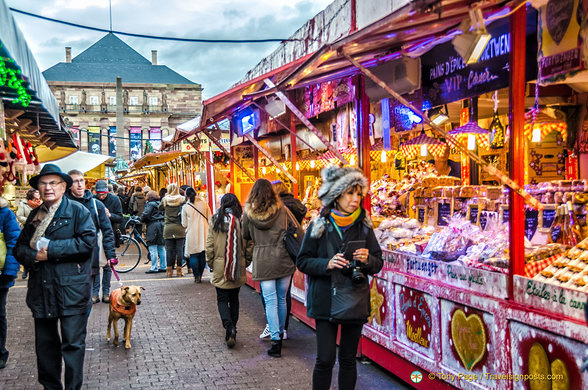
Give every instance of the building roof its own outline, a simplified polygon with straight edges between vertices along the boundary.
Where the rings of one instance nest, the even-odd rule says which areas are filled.
[[[109,33],[73,59],[71,63],[61,62],[44,71],[43,74],[47,81],[90,82],[115,83],[117,75],[122,78],[123,83],[172,84],[196,84],[164,65],[154,65],[148,60],[112,33]]]

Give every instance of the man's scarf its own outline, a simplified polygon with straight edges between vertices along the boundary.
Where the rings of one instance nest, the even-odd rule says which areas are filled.
[[[240,278],[239,269],[240,271],[239,263],[242,256],[242,247],[241,224],[240,220],[231,214],[228,214],[229,224],[225,246],[224,275],[225,280],[230,281],[235,281]]]
[[[63,198],[62,198],[49,208],[44,204],[41,205],[39,210],[35,218],[36,221],[40,222],[37,227],[30,242],[30,248],[37,250],[36,246],[36,242],[42,237],[43,237],[57,210],[62,202]]]

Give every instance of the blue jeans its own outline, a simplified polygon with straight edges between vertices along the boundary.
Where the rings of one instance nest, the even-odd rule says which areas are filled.
[[[271,339],[276,341],[280,339],[280,336],[283,332],[287,314],[287,310],[286,297],[292,275],[288,275],[279,279],[260,281],[261,288],[265,304],[266,317],[271,335]]]
[[[189,262],[190,267],[193,271],[194,277],[201,277],[203,273],[206,266],[205,251],[203,251],[198,253],[190,255],[190,264]]]
[[[102,270],[102,287],[103,297],[109,297],[110,291],[112,271],[110,267],[108,266],[100,267]],[[92,296],[99,296],[100,286],[101,285],[100,280],[100,273],[93,278]]]
[[[167,266],[166,257],[166,251],[164,245],[151,245],[148,247],[151,259],[151,271],[158,271],[158,257],[159,259],[159,270],[165,270]]]

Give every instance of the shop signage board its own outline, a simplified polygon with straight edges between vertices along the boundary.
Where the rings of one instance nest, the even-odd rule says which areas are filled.
[[[518,322],[511,321],[509,325],[512,360],[512,374],[521,376],[525,375],[534,377],[547,378],[551,373],[552,379],[543,381],[535,381],[535,388],[556,389],[584,389],[588,387],[588,372],[580,372],[580,366],[586,349],[586,345],[574,340]]]
[[[396,335],[399,342],[421,353],[430,358],[434,358],[434,353],[439,342],[438,306],[438,304],[433,297],[429,294],[400,285],[396,284],[395,289],[397,299],[396,310]]]
[[[307,118],[313,117],[321,113],[333,110],[344,105],[353,102],[355,95],[355,90],[351,76],[340,80],[329,81],[309,86],[305,88],[304,95],[304,109],[302,111]]]
[[[407,254],[401,252],[384,250],[384,255],[389,269],[411,275],[439,281],[457,288],[461,288],[498,298],[507,298],[507,275],[501,273],[472,268],[461,265],[457,262],[452,262],[448,263],[429,259],[416,255]]]
[[[583,2],[576,0],[562,0],[558,1],[549,1],[546,6],[541,7],[539,20],[538,39],[539,43],[538,60],[541,72],[541,80],[546,81],[552,81],[565,78],[584,68],[585,57],[586,53],[582,52],[582,26],[588,17],[585,11],[577,8],[582,8]],[[579,15],[583,15],[580,20]]]
[[[89,126],[87,136],[88,134],[88,152],[91,153],[97,154],[101,154],[101,131],[100,127],[90,127]]]
[[[563,287],[516,275],[514,277],[514,288],[516,300],[520,303],[554,313],[581,320],[585,319],[584,309],[588,298],[587,293]]]
[[[424,99],[430,101],[433,107],[479,95],[509,86],[509,67],[510,35],[508,17],[488,25],[488,31],[492,36],[478,63],[467,65],[455,50],[451,42],[444,43],[433,48],[421,57],[422,69],[422,87]],[[536,79],[536,50],[537,46],[536,27],[536,12],[531,9],[527,9],[527,21],[526,80]]]

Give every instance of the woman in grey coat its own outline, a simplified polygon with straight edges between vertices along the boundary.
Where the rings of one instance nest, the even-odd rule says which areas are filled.
[[[296,268],[286,249],[284,242],[284,237],[288,221],[288,212],[285,206],[281,203],[270,182],[264,179],[259,179],[255,183],[245,204],[243,220],[243,238],[254,242],[252,262],[253,280],[260,281],[262,291],[266,306],[266,318],[270,329],[272,344],[268,354],[273,357],[281,357],[282,336],[287,313],[286,304],[286,296],[291,278]]]

